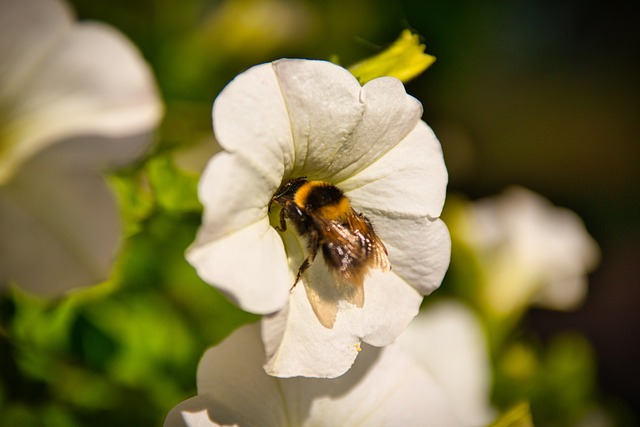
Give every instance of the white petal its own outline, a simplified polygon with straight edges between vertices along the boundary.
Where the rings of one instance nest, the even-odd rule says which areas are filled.
[[[355,207],[382,213],[393,218],[404,217],[428,216],[433,219],[439,217],[444,204],[448,176],[444,161],[440,144],[430,128],[420,120],[413,130],[397,145],[365,170],[339,184],[340,188],[346,193]]]
[[[424,426],[443,427],[460,425],[450,403],[440,387],[426,370],[417,365],[411,358],[394,345],[380,349],[364,345],[362,354],[351,370],[341,377],[331,380],[299,378],[281,380],[287,396],[302,395],[301,403],[306,403],[305,395],[309,394],[313,396],[306,422],[300,425],[307,426]],[[296,419],[305,419],[301,415]],[[305,408],[303,404],[297,406]]]
[[[254,325],[248,325],[240,328],[221,344],[208,350],[199,364],[197,377],[198,393],[207,395],[217,405],[209,408],[218,423],[277,427],[285,424],[285,410],[277,379],[266,375],[262,368],[264,353],[258,327]]]
[[[441,385],[449,398],[464,426],[486,426],[493,418],[494,414],[489,402],[491,379],[491,369],[486,342],[478,319],[464,305],[451,301],[445,301],[427,307],[408,327],[397,341],[399,345],[413,355],[418,362],[428,371],[432,373],[437,382]]]
[[[213,109],[213,120],[216,139],[225,150],[241,156],[256,169],[261,171],[265,175],[277,177],[276,189],[280,184],[284,175],[290,173],[294,160],[294,149],[290,121],[279,84],[271,63],[253,67],[238,76],[228,84],[216,99]]]
[[[285,306],[293,279],[290,272],[282,240],[277,231],[270,226],[267,210],[269,200],[279,184],[255,170],[240,157],[227,153],[219,153],[208,164],[199,184],[199,196],[204,206],[203,224],[193,245],[187,251],[186,258],[196,269],[201,278],[225,292],[244,309],[255,313],[264,314],[275,312]]]
[[[11,147],[2,160],[3,172],[0,181],[6,180],[21,163],[40,149],[61,139],[77,135],[101,135],[115,137],[122,137],[147,131],[157,123],[161,114],[161,108],[150,71],[133,45],[115,30],[101,24],[94,23],[75,26],[40,58],[36,68],[28,71],[28,78],[18,96],[10,100],[3,113],[8,117],[3,129],[3,138],[10,141]]]
[[[388,76],[370,81],[361,89],[360,100],[364,105],[364,111],[361,121],[355,128],[353,134],[349,136],[349,143],[337,150],[331,162],[331,170],[335,174],[331,181],[337,183],[356,174],[362,170],[369,167],[394,148],[414,130],[422,115],[422,105],[414,98],[406,94],[403,84],[400,80]]]
[[[98,282],[106,278],[120,243],[119,211],[113,196],[98,172],[109,165],[122,162],[137,156],[147,143],[148,135],[139,136],[110,142],[100,138],[80,138],[61,142],[42,151],[30,159],[6,185],[0,187],[0,233],[3,237],[0,241],[0,280],[14,281],[26,289],[45,295],[54,295],[69,289]]]
[[[262,320],[262,334],[267,354],[266,370],[269,374],[281,377],[300,376],[326,378],[333,378],[341,375],[348,370],[357,356],[360,342],[364,341],[377,346],[388,345],[404,330],[406,326],[417,313],[423,297],[393,273],[374,272],[365,282],[365,301],[363,309],[339,300],[336,320],[332,328],[323,326],[312,309],[305,286],[298,285],[292,290],[288,309]],[[319,256],[309,270],[327,270]]]
[[[350,136],[361,121],[365,106],[360,101],[360,84],[346,69],[325,61],[291,60],[281,60],[273,63],[290,119],[296,156],[293,174],[297,175],[302,173],[315,179],[325,179],[334,173],[335,167],[330,166],[337,152],[350,142]]]
[[[457,425],[449,403],[433,379],[409,357],[393,346],[382,349],[365,346],[355,367],[340,378],[330,380],[324,379],[296,378],[279,379],[266,375],[260,366],[263,355],[260,341],[254,324],[239,329],[217,347],[208,350],[198,368],[198,397],[185,401],[169,414],[165,426],[201,426],[236,424],[242,426],[333,426],[338,425],[346,427],[364,425],[378,426],[397,425],[446,426]]]
[[[371,219],[378,235],[383,241],[388,251],[392,267],[392,271],[408,283],[422,295],[428,295],[439,287],[450,263],[451,245],[450,235],[446,226],[440,219],[430,220],[426,218],[398,218],[379,216],[375,213],[364,210],[362,212]]]
[[[362,316],[362,336],[364,341],[375,346],[385,346],[394,341],[405,329],[409,323],[416,315],[423,300],[422,296],[393,271],[389,273],[375,272],[365,283],[365,304],[360,314],[354,308],[346,313],[347,321],[355,323],[358,319],[358,314]]]
[[[182,403],[171,412],[165,422],[165,426],[205,426],[228,425],[278,427],[286,424],[285,409],[277,380],[265,374],[262,365],[264,354],[258,328],[254,325],[248,325],[240,328],[220,344],[207,350],[200,362],[198,369],[198,395]]]
[[[202,279],[224,292],[243,309],[253,313],[262,314],[272,313],[283,308],[286,304],[292,281],[282,241],[276,230],[270,226],[268,218],[263,219],[230,234],[208,242],[201,242],[187,250],[187,259],[196,269]]]
[[[72,16],[67,4],[57,0],[0,0],[0,48],[0,96],[0,104],[6,105],[10,99],[19,96],[29,78],[29,73],[33,71],[39,66],[39,62],[48,50],[52,49],[71,29]]]
[[[210,160],[199,182],[198,189],[198,196],[204,208],[203,225],[199,231],[195,246],[208,243],[218,238],[223,237],[266,218],[269,201],[279,185],[279,179],[276,174],[265,175],[250,165],[243,158],[224,152],[216,155]]]
[[[556,310],[572,310],[577,308],[586,299],[588,288],[588,281],[586,277],[570,277],[560,279],[552,280],[540,289],[538,294],[533,302],[538,306]]]
[[[296,151],[296,173],[337,182],[367,167],[401,141],[415,126],[422,112],[422,107],[418,101],[407,95],[401,82],[393,78],[376,79],[361,87],[355,78],[343,68],[324,61],[281,60],[274,63],[291,120]]]
[[[549,308],[568,309],[578,304],[586,293],[586,274],[594,268],[599,258],[599,248],[586,230],[582,221],[574,212],[555,206],[539,195],[520,187],[511,187],[499,196],[483,199],[470,207],[471,229],[464,237],[474,246],[485,259],[484,265],[491,270],[489,286],[485,289],[489,304],[498,312],[509,313],[533,301],[541,304],[550,303]]]
[[[264,342],[267,358],[265,369],[268,374],[280,377],[304,376],[308,377],[333,378],[341,375],[350,368],[358,353],[360,339],[350,330],[350,326],[342,319],[337,320],[333,328],[329,329],[322,325],[316,317],[308,300],[305,288],[300,283],[292,290],[288,307],[274,315],[262,318],[262,338]]]

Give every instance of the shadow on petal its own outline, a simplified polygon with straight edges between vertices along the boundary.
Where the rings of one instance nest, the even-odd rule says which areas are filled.
[[[209,412],[212,402],[210,398],[206,395],[198,395],[187,400],[181,403],[172,409],[167,416],[164,423],[164,427],[183,427],[196,426],[203,427],[207,426],[216,427],[221,425],[213,421],[213,418]]]
[[[340,301],[346,301],[360,308],[364,305],[364,290],[363,286],[355,286],[347,284],[339,284],[335,277],[328,269],[324,261],[323,254],[318,254],[316,259],[303,277],[304,286],[310,303],[315,314],[322,325],[328,328],[332,328],[335,323]]]

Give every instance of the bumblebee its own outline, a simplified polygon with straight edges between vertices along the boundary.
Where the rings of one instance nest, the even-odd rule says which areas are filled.
[[[269,207],[274,203],[281,206],[279,218],[279,231],[284,232],[287,228],[287,220],[293,224],[298,234],[307,238],[308,255],[298,269],[293,287],[297,284],[302,274],[308,269],[315,259],[320,248],[326,264],[339,286],[352,285],[361,293],[365,277],[371,269],[378,269],[384,272],[390,271],[391,267],[386,248],[376,234],[370,221],[364,216],[353,209],[349,200],[339,188],[323,181],[310,181],[303,177],[290,180],[281,186],[271,200]],[[363,301],[356,305],[362,306]]]

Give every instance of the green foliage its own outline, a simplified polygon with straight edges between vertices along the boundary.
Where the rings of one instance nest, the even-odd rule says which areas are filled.
[[[554,337],[546,347],[537,346],[522,340],[515,341],[509,345],[498,355],[495,373],[494,399],[500,408],[507,408],[523,399],[530,400],[534,423],[539,426],[563,426],[574,425],[584,417],[595,406],[597,397],[595,385],[595,364],[592,350],[587,340],[577,334],[563,334]]]
[[[196,195],[197,178],[177,169],[167,156],[158,156],[139,168],[120,172],[110,180],[119,197],[128,235],[111,279],[104,283],[78,291],[56,301],[47,301],[24,293],[17,288],[5,293],[0,300],[2,340],[0,383],[4,398],[0,400],[0,425],[41,426],[67,426],[158,425],[172,406],[195,393],[195,374],[198,361],[206,348],[218,342],[241,324],[257,320],[255,316],[242,312],[217,291],[200,280],[184,257],[184,251],[193,240],[200,221],[200,207]]]
[[[153,189],[159,205],[165,210],[169,212],[200,212],[201,206],[197,196],[196,188],[199,177],[195,175],[190,175],[177,169],[169,157],[164,156],[152,158],[147,166],[148,175],[150,184]]]
[[[108,176],[107,180],[114,192],[118,197],[121,214],[125,228],[124,233],[127,236],[133,235],[141,230],[140,226],[143,220],[149,216],[153,208],[153,196],[149,190],[145,182],[146,178],[139,168],[132,168],[119,171]]]

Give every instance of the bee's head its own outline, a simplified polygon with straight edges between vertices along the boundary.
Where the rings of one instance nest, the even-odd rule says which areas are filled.
[[[271,206],[274,202],[278,204],[283,206],[290,202],[293,202],[295,195],[299,188],[308,182],[305,177],[297,177],[289,180],[283,183],[278,189],[271,199],[268,206],[268,212],[272,211],[271,210]]]
[[[308,182],[306,177],[297,177],[299,178],[294,178],[287,181],[281,185],[272,198],[272,202],[275,202],[281,204],[287,201],[293,200],[295,194],[300,187]]]

